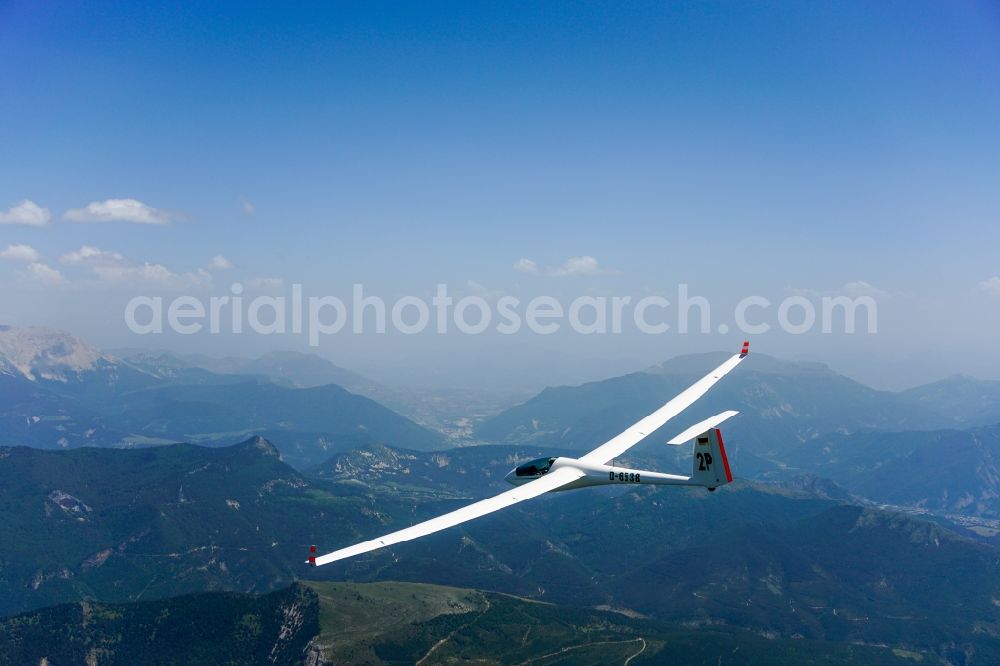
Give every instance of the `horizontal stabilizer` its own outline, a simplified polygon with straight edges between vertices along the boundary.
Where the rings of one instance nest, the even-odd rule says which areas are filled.
[[[692,440],[699,435],[711,429],[716,427],[733,416],[737,415],[739,411],[729,410],[706,419],[690,427],[667,442],[667,444],[674,445],[681,445]]]

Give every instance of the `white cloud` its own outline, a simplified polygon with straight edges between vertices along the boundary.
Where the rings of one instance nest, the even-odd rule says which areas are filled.
[[[22,278],[46,286],[58,286],[66,283],[65,279],[59,271],[39,262],[34,262],[28,265],[27,270],[20,274]]]
[[[15,224],[33,226],[44,226],[51,220],[51,214],[49,210],[40,206],[33,201],[25,199],[5,212],[0,211],[0,224]]]
[[[0,258],[5,260],[29,263],[38,262],[40,259],[40,254],[32,247],[21,243],[16,245],[10,245],[0,253]]]
[[[162,264],[145,262],[140,265],[97,265],[93,267],[94,273],[103,281],[111,283],[146,283],[168,288],[179,289],[201,287],[207,286],[211,281],[211,275],[201,268],[193,273],[189,272],[181,274],[174,273]]]
[[[154,264],[146,262],[138,266],[116,265],[100,265],[94,267],[94,272],[103,279],[112,282],[135,281],[146,281],[166,283],[177,275],[161,264]]]
[[[78,249],[65,254],[59,258],[60,263],[69,266],[78,266],[90,269],[97,280],[75,282],[76,286],[83,288],[113,285],[150,285],[168,289],[187,289],[202,288],[212,285],[212,274],[201,268],[192,272],[176,273],[160,263],[146,262],[136,264],[117,252],[102,249],[84,244]],[[41,262],[39,253],[28,245],[10,245],[0,253],[0,259],[30,263],[25,270],[18,273],[23,280],[50,286],[68,284],[68,280],[57,270]],[[213,259],[213,265],[219,260],[226,261],[222,256]]]
[[[65,265],[88,267],[96,277],[98,281],[82,282],[77,285],[94,287],[104,285],[143,285],[160,287],[170,289],[189,289],[210,286],[213,277],[207,270],[200,268],[192,272],[176,273],[162,264],[147,261],[140,264],[133,262],[118,252],[101,249],[93,246],[83,245],[78,249],[63,255],[59,261]]]
[[[120,221],[140,224],[163,225],[168,224],[171,220],[171,216],[166,212],[149,206],[137,200],[130,199],[110,199],[100,202],[92,202],[84,208],[71,209],[62,216],[66,219],[77,222],[107,222]]]
[[[217,255],[211,259],[208,265],[208,269],[218,271],[234,269],[234,265],[228,259],[221,255]]]
[[[64,264],[71,265],[116,266],[126,265],[129,262],[118,252],[102,250],[93,246],[83,245],[77,250],[68,253],[60,257],[59,261]]]
[[[594,257],[590,256],[569,257],[562,266],[548,268],[546,274],[550,276],[559,277],[592,276],[617,274],[619,271],[602,267]]]
[[[529,274],[537,274],[539,271],[538,264],[533,260],[526,258],[520,258],[513,265],[514,270],[520,273]]]
[[[284,284],[284,280],[281,278],[267,277],[258,277],[250,280],[247,283],[251,288],[268,290],[281,289]]]
[[[979,283],[980,289],[1000,298],[1000,276],[995,276]]]
[[[244,197],[241,201],[241,205],[243,210],[245,214],[249,215],[253,215],[255,211],[255,207],[252,202],[251,202]]]

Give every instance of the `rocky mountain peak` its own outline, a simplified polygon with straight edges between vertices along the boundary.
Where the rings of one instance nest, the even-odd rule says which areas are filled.
[[[30,327],[18,328],[6,326],[0,328],[0,365],[13,373],[19,374],[32,381],[43,380],[66,382],[74,375],[95,369],[101,361],[113,363],[114,359],[68,333],[43,327]]]
[[[263,455],[280,458],[280,454],[277,448],[268,440],[258,435],[256,435],[236,445],[238,447],[242,449],[257,452]]]

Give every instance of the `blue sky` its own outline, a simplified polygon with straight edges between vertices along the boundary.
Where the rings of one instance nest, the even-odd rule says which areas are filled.
[[[874,356],[900,365],[943,344],[951,350],[933,372],[964,371],[1000,377],[1000,354],[995,350],[1000,296],[987,286],[1000,272],[1000,12],[991,3],[444,3],[422,4],[80,3],[0,2],[0,212],[29,200],[51,212],[46,226],[0,224],[0,248],[27,244],[38,261],[0,261],[0,318],[18,324],[43,323],[80,331],[103,345],[129,342],[119,314],[127,297],[156,288],[139,269],[96,277],[90,264],[59,260],[84,245],[119,255],[129,267],[157,266],[175,276],[213,274],[207,290],[225,288],[235,279],[276,278],[331,292],[359,282],[386,296],[429,292],[438,282],[512,293],[669,293],[679,281],[722,302],[748,294],[831,293],[862,281],[883,299],[878,338],[821,340],[831,362],[864,367]],[[566,340],[579,354],[654,361],[673,352],[729,345],[730,339],[636,340],[625,353],[619,340]],[[132,199],[160,212],[168,224],[72,221],[64,213],[110,199]],[[522,257],[553,268],[581,255],[594,257],[606,271],[564,278],[519,274],[511,266]],[[435,342],[342,340],[330,356],[379,356]],[[816,339],[774,337],[772,354],[807,356],[816,349]],[[32,262],[59,271],[60,283],[38,284]],[[298,341],[240,341],[248,353]],[[201,338],[183,342],[213,352],[231,344]],[[219,254],[236,267],[212,274],[208,264]]]

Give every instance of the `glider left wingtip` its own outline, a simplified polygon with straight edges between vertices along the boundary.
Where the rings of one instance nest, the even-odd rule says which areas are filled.
[[[749,341],[744,341],[743,344],[742,349],[740,353],[740,358],[745,358],[749,353]]]
[[[317,547],[313,544],[309,549],[309,556],[306,563],[312,566],[317,566],[316,559]]]

